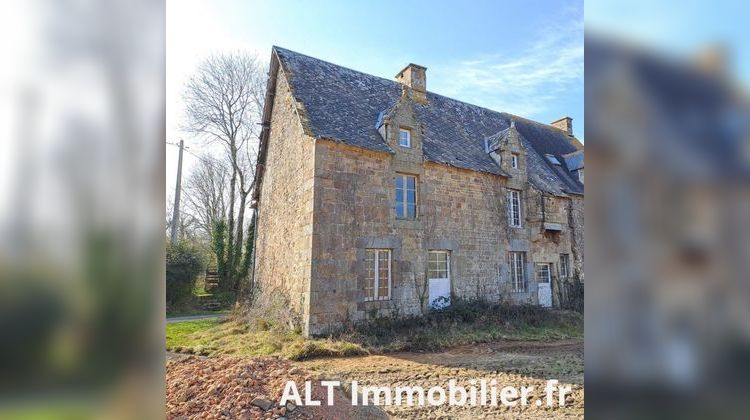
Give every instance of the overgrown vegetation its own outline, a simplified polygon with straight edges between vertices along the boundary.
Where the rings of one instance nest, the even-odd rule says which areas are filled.
[[[575,311],[583,314],[584,310],[584,283],[577,278],[575,278],[571,281],[563,282],[561,286],[561,294],[562,298],[560,299],[561,305],[564,309]]]
[[[208,226],[215,226],[218,219],[225,221],[219,240],[215,231],[210,235],[218,265],[224,266],[219,271],[219,285],[221,290],[239,293],[247,279],[244,273],[249,257],[245,236],[249,223],[246,223],[246,212],[249,208],[248,200],[255,187],[254,173],[261,125],[267,72],[262,61],[255,56],[239,53],[212,55],[199,63],[195,72],[187,82],[184,93],[185,111],[184,129],[209,144],[223,148],[222,166],[226,171],[207,171],[203,179],[211,182],[203,183],[211,188],[201,189],[199,196],[210,200],[196,200],[200,204],[198,214],[211,214],[211,223],[204,223]],[[217,250],[218,242],[222,246]]]
[[[373,352],[406,351],[433,351],[460,345],[503,340],[547,340],[583,337],[583,317],[576,312],[550,310],[534,305],[518,305],[506,303],[490,303],[480,300],[454,299],[449,307],[442,310],[432,311],[423,317],[397,318],[378,318],[352,327],[338,335],[361,345]]]
[[[167,325],[167,346],[169,350],[207,355],[236,355],[247,356],[276,355],[294,360],[328,356],[343,356],[400,351],[434,351],[461,345],[504,340],[547,340],[583,337],[583,318],[579,313],[564,311],[552,311],[529,305],[493,304],[481,301],[469,301],[457,299],[445,310],[429,312],[427,316],[401,319],[391,318],[380,318],[346,328],[324,339],[305,339],[299,330],[293,328],[297,320],[291,317],[288,306],[277,302],[264,302],[242,313],[235,313],[232,319],[225,322],[207,321],[173,324]]]
[[[254,325],[239,322],[235,320],[221,322],[216,320],[203,320],[167,324],[167,350],[172,351],[204,355],[263,356],[276,355],[292,360],[303,360],[317,357],[338,356],[349,356],[367,354],[366,350],[355,343],[332,339],[305,339],[298,331],[280,330],[265,320],[260,320]]]
[[[174,306],[190,298],[195,287],[197,277],[204,265],[204,259],[203,255],[197,247],[186,241],[182,241],[174,245],[169,243],[166,244],[166,299],[167,305]]]

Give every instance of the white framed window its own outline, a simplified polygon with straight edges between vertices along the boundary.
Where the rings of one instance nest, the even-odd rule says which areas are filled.
[[[396,217],[400,219],[416,219],[417,215],[416,211],[417,207],[416,182],[416,176],[401,174],[396,174],[395,183],[395,205]]]
[[[516,154],[512,154],[511,157],[511,162],[512,168],[518,168],[518,155]]]
[[[551,279],[551,264],[547,263],[537,263],[536,265],[537,283],[550,283]]]
[[[508,190],[508,221],[511,227],[521,227],[521,212],[520,195],[520,191],[516,190]]]
[[[402,128],[400,128],[399,131],[399,145],[403,147],[410,148],[411,146],[411,141],[410,130]]]
[[[428,258],[428,279],[450,279],[450,255],[449,251],[429,251]]]
[[[525,252],[509,252],[510,275],[511,285],[511,292],[526,292],[526,283],[524,270],[525,260]]]
[[[569,254],[560,254],[560,263],[559,261],[560,274],[561,278],[568,278],[570,275],[570,263]]]
[[[384,300],[389,300],[391,293],[391,250],[387,249],[365,249],[365,256],[366,277],[365,290],[365,301]]]

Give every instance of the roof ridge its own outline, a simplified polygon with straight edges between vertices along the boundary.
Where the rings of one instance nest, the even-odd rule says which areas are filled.
[[[397,81],[379,76],[368,73],[328,61],[292,50],[282,47],[275,45],[271,48],[277,51],[280,50],[292,53],[298,55],[321,62],[341,68],[350,71],[368,76],[373,77],[390,82],[396,84],[400,84]]]
[[[487,153],[487,141],[482,148],[482,138],[490,134],[506,134],[510,122],[514,121],[520,138],[532,151],[539,174],[537,188],[550,192],[569,190],[582,193],[583,187],[569,177],[556,173],[543,153],[575,152],[576,147],[564,132],[550,125],[510,113],[488,108],[433,92],[428,92],[428,104],[415,104],[415,111],[424,123],[423,151],[425,160],[497,175],[506,175]],[[399,96],[404,93],[398,81],[373,75],[274,45],[274,54],[284,72],[290,71],[290,86],[296,99],[305,106],[311,131],[321,138],[329,138],[359,147],[382,152],[392,152],[376,129],[384,115],[399,103]]]
[[[427,90],[427,94],[437,96],[452,101],[493,113],[522,120],[551,128],[556,128],[556,127],[521,116],[504,111],[500,111],[483,106],[471,103],[466,101],[441,94],[433,91]],[[386,78],[338,64],[319,58],[275,45],[271,47],[276,50],[281,50],[341,68],[350,71],[371,77],[374,77],[391,83],[397,86],[401,84],[395,80]]]

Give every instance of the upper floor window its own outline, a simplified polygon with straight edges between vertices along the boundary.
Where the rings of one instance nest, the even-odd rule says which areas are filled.
[[[386,300],[390,299],[391,278],[391,251],[388,249],[365,249],[365,256],[366,277],[365,290],[365,300]]]
[[[508,219],[510,226],[515,227],[521,227],[521,216],[520,195],[520,191],[516,190],[508,190]]]
[[[582,168],[578,170],[578,178],[582,185],[583,183],[584,185],[584,169]]]
[[[399,129],[399,145],[403,147],[410,148],[411,146],[411,140],[410,131],[407,129],[400,128],[402,129]]]
[[[512,168],[518,168],[518,155],[516,154],[512,154],[511,157],[511,164]]]
[[[396,174],[395,184],[396,204],[395,202],[396,217],[402,219],[416,219],[416,177],[411,175]]]

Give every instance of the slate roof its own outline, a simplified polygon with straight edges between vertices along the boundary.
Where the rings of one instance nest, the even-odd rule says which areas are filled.
[[[563,155],[563,160],[569,171],[574,171],[579,169],[584,168],[584,155],[583,150],[578,150],[578,151],[571,153]]]
[[[692,61],[636,47],[606,38],[585,36],[586,60],[586,91],[597,92],[606,89],[625,89],[632,94],[624,106],[646,110],[645,117],[634,119],[631,114],[609,106],[593,106],[587,129],[602,147],[632,156],[634,151],[643,156],[644,167],[658,168],[658,173],[665,173],[683,182],[706,181],[723,184],[739,182],[745,184],[750,180],[750,161],[748,157],[748,141],[750,137],[750,105],[745,94],[724,74],[703,70]],[[631,132],[621,133],[622,126],[633,127]],[[626,145],[629,151],[622,151]]]
[[[510,118],[514,119],[525,147],[537,153],[526,153],[530,181],[538,188],[553,194],[583,193],[583,185],[572,177],[557,170],[543,157],[547,152],[560,158],[577,150],[566,133],[553,127],[508,114],[483,108],[427,91],[427,104],[415,103],[414,109],[417,117],[424,125],[423,153],[426,160],[471,170],[506,176],[485,150],[485,139],[510,127]],[[295,99],[304,105],[307,127],[315,137],[329,139],[376,151],[393,152],[377,131],[376,125],[399,100],[402,89],[398,82],[359,72],[279,47],[273,47],[274,52],[289,82]]]

